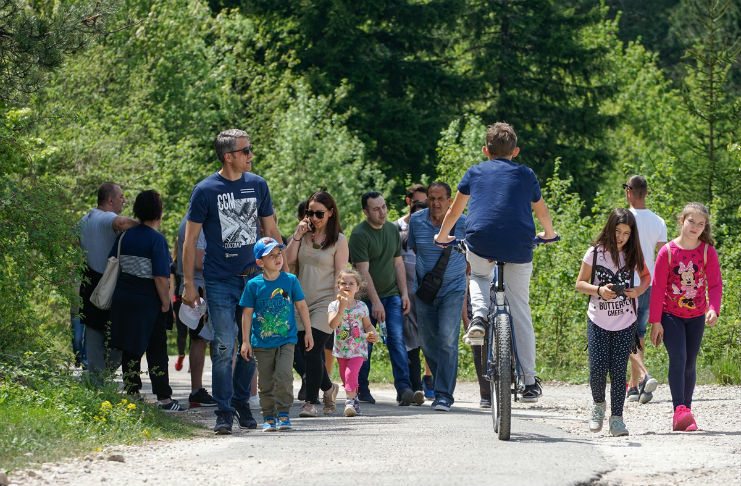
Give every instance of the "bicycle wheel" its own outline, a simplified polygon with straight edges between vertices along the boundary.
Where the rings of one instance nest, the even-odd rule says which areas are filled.
[[[509,440],[510,436],[511,422],[512,382],[513,371],[512,364],[512,345],[510,321],[508,314],[497,314],[495,326],[496,362],[497,375],[491,386],[497,395],[492,405],[495,423],[495,429],[500,440]]]

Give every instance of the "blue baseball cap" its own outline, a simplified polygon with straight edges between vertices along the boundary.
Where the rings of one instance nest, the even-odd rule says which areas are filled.
[[[282,250],[285,249],[285,245],[279,243],[274,239],[270,237],[263,237],[258,240],[255,244],[253,250],[255,259],[261,259],[265,255],[271,252],[274,248],[278,247]]]

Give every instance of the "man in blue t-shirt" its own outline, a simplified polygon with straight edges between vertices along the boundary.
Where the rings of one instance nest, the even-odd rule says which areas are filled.
[[[467,259],[471,268],[470,294],[474,317],[468,329],[468,338],[480,338],[484,336],[490,305],[490,288],[496,261],[506,262],[504,269],[505,292],[511,311],[518,356],[525,387],[522,397],[523,402],[535,402],[542,393],[535,371],[535,338],[529,304],[529,284],[532,271],[533,243],[535,228],[532,216],[533,211],[545,230],[537,235],[548,240],[555,237],[550,215],[534,173],[530,168],[512,161],[519,153],[515,131],[509,124],[500,122],[488,127],[483,152],[489,160],[470,167],[458,185],[458,192],[435,238],[435,242],[448,243],[455,238],[448,233],[468,204],[466,228]]]
[[[235,352],[235,322],[241,322],[241,309],[239,300],[247,281],[260,272],[253,253],[253,247],[259,236],[258,222],[266,235],[278,239],[280,235],[274,220],[271,196],[266,180],[249,172],[253,155],[249,135],[242,130],[232,129],[218,134],[214,142],[215,152],[222,164],[221,169],[197,184],[192,194],[187,219],[183,255],[184,290],[182,298],[183,304],[192,305],[198,295],[194,280],[196,244],[201,229],[207,241],[203,269],[209,314],[214,329],[212,373],[212,394],[217,403],[217,419],[214,431],[218,434],[230,434],[235,412],[241,428],[257,428],[249,409],[250,385],[255,369],[254,361],[247,362],[239,355],[232,373],[232,362]]]

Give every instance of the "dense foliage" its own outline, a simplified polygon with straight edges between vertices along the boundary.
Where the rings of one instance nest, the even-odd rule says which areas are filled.
[[[498,119],[510,121],[520,133],[520,161],[535,169],[564,241],[537,252],[532,301],[540,338],[540,367],[555,377],[583,369],[583,297],[572,289],[580,258],[611,207],[625,204],[620,185],[633,172],[647,175],[651,191],[648,204],[674,228],[674,216],[687,200],[698,200],[710,206],[726,283],[721,323],[707,333],[703,364],[716,368],[716,378],[738,381],[741,252],[739,216],[741,198],[738,67],[738,7],[730,1],[688,0],[660,3],[663,10],[686,13],[655,24],[626,25],[625,19],[646,11],[630,2],[458,0],[452,2],[411,0],[401,1],[244,2],[192,0],[123,0],[114,4],[9,0],[0,3],[0,20],[10,39],[0,57],[7,78],[0,85],[0,241],[0,349],[8,355],[50,348],[62,354],[67,347],[65,332],[81,255],[75,243],[74,224],[94,203],[95,188],[107,179],[120,183],[131,200],[141,189],[156,188],[166,201],[163,230],[171,242],[195,183],[218,168],[210,143],[217,132],[228,127],[242,127],[252,134],[255,153],[253,170],[270,182],[282,232],[293,229],[296,204],[316,189],[326,188],[337,197],[346,231],[362,218],[358,197],[365,189],[381,189],[398,208],[406,183],[440,177],[455,186],[466,167],[480,159],[485,125]],[[670,58],[662,32],[683,30],[681,58]]]

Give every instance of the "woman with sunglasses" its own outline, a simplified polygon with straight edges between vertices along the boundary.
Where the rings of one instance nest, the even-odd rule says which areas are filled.
[[[299,223],[287,246],[286,257],[288,265],[296,264],[298,278],[305,295],[310,314],[310,323],[302,323],[298,318],[299,336],[299,343],[303,343],[301,332],[311,332],[314,340],[314,347],[308,351],[304,350],[306,377],[305,401],[300,412],[299,417],[315,417],[317,413],[318,396],[320,387],[323,392],[324,415],[332,414],[336,408],[335,401],[340,386],[331,382],[323,362],[324,345],[334,334],[328,323],[328,306],[336,297],[335,281],[338,273],[347,267],[349,256],[349,249],[347,241],[341,230],[337,206],[332,196],[328,192],[320,191],[313,194],[308,200],[304,218]]]

